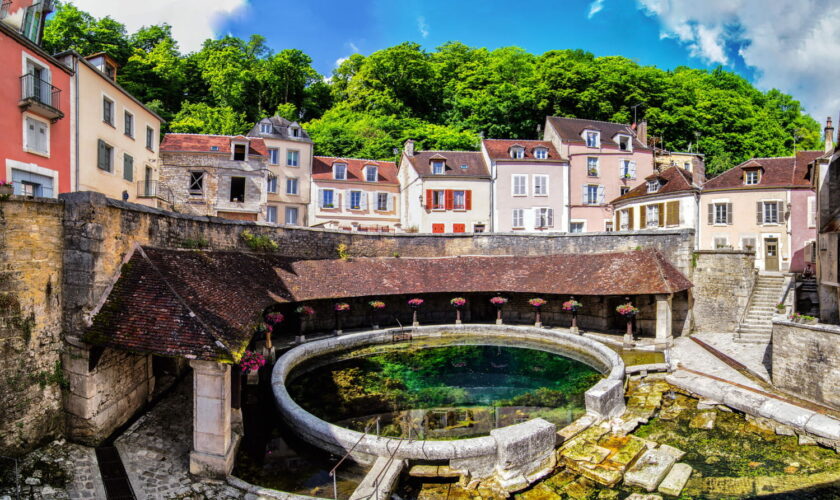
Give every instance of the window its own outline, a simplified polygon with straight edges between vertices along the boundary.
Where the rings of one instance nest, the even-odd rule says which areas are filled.
[[[287,152],[287,166],[291,166],[295,167],[299,166],[299,151],[290,150],[288,151]]]
[[[609,221],[605,221],[605,232],[613,232],[614,230],[613,222],[608,220]]]
[[[127,111],[124,111],[124,134],[129,137],[134,138],[134,115]]]
[[[659,205],[653,205],[648,205],[645,207],[646,223],[646,227],[659,227],[660,214]]]
[[[544,175],[534,175],[534,196],[548,196],[548,176]]]
[[[625,135],[618,135],[618,141],[619,149],[623,151],[632,151],[632,137]]]
[[[25,119],[25,130],[26,132],[24,145],[24,149],[29,152],[45,155],[49,155],[49,128],[48,124],[32,117],[28,116]]]
[[[376,193],[376,211],[391,211],[390,202],[389,204],[390,197],[388,193]]]
[[[260,132],[264,134],[268,134],[272,133],[272,125],[269,123],[261,123],[260,126]],[[276,206],[275,208],[275,213],[276,211]]]
[[[512,226],[514,229],[521,228],[525,228],[524,221],[524,209],[519,208],[517,209],[513,209],[512,214]]]
[[[708,223],[711,225],[725,225],[732,224],[733,211],[731,203],[722,202],[718,203],[713,203],[709,204],[708,215]]]
[[[536,159],[547,159],[548,157],[548,149],[546,148],[539,147],[534,149],[534,154]]]
[[[465,170],[469,168],[470,167],[466,164],[461,164],[460,167],[460,169]]]
[[[620,195],[624,195],[628,193],[629,192],[631,188],[627,186],[621,186],[620,189]]]
[[[363,194],[365,194],[360,191],[349,191],[348,204],[348,209],[355,210],[360,210],[364,209],[363,202]]]
[[[43,17],[42,5],[38,2],[34,2],[33,4],[26,8],[22,25],[21,34],[33,42],[38,43],[40,34],[41,33],[40,28]],[[8,9],[8,5],[3,7]]]
[[[807,205],[807,213],[808,227],[812,228],[816,227],[816,198],[812,196],[808,198]]]
[[[103,97],[103,121],[109,125],[114,126],[114,102],[107,97]]]
[[[619,172],[620,178],[629,179],[635,179],[636,171],[636,167],[635,162],[628,160],[620,160],[620,165]]]
[[[150,150],[154,150],[154,129],[151,127],[147,126],[146,129],[146,148]]]
[[[755,185],[759,183],[760,177],[760,171],[757,169],[745,171],[744,176],[744,181],[745,185]]]
[[[335,180],[346,180],[346,173],[347,165],[343,163],[337,163],[333,165],[333,176]]]
[[[690,161],[685,161],[683,165],[683,168],[690,171],[692,166]]]
[[[571,222],[570,225],[570,233],[583,233],[585,224],[584,222]]]
[[[240,203],[245,201],[245,177],[230,177],[230,202],[240,202]]]
[[[290,127],[291,136],[294,137],[300,137],[300,129],[297,127]]]
[[[445,190],[433,190],[428,192],[432,193],[431,194],[431,209],[436,210],[445,210]]]
[[[459,191],[453,191],[453,201],[452,206],[454,210],[466,210],[466,192],[462,190]]]
[[[600,133],[592,131],[588,131],[584,133],[587,147],[594,148],[598,148],[600,144]]]
[[[15,168],[11,168],[11,181],[13,185],[14,194],[19,195],[38,197],[54,197],[54,191],[53,186],[54,178]]]
[[[267,192],[270,193],[277,193],[277,177],[274,175],[269,174],[267,178]]]
[[[189,186],[188,189],[191,195],[203,195],[203,188],[204,172],[192,171],[194,172],[190,172]]]
[[[443,175],[445,172],[445,162],[441,160],[436,160],[432,161],[432,173],[435,175]]]
[[[765,224],[779,224],[780,220],[781,204],[783,202],[770,201],[772,202],[759,202],[760,207],[763,215],[759,215],[759,222]]]
[[[367,182],[376,182],[378,179],[378,167],[371,165],[367,165],[365,171],[365,178]]]
[[[266,221],[272,223],[277,223],[277,206],[268,205],[266,211]]]
[[[513,192],[512,193],[513,196],[527,196],[527,175],[515,174],[512,177]]]
[[[465,233],[466,231],[466,225],[462,223],[454,223],[453,226],[453,233]]]
[[[299,212],[298,207],[285,207],[285,225],[298,225],[298,214]]]
[[[651,180],[647,182],[647,192],[649,193],[653,193],[657,192],[660,186],[659,181],[657,180]]]
[[[597,205],[601,203],[603,199],[604,195],[603,187],[596,185],[584,185],[583,188],[583,204],[588,205]]]
[[[516,159],[520,159],[524,158],[524,148],[517,146],[516,147],[512,147],[510,150],[510,154],[511,158]]]
[[[482,223],[478,223],[474,224],[473,232],[476,233],[484,233],[486,229],[486,225]]]
[[[599,159],[596,157],[587,157],[587,175],[591,177],[595,177],[599,176]]]
[[[99,169],[108,172],[112,172],[113,168],[113,147],[108,144],[104,141],[100,139],[98,142],[98,150],[97,165]]]
[[[270,148],[268,149],[269,159],[269,163],[273,165],[275,165],[279,164],[279,150],[275,148]]]
[[[549,228],[553,227],[553,208],[548,208],[543,207],[541,208],[535,208],[535,228]]]
[[[124,180],[128,181],[133,182],[133,166],[134,164],[132,156],[128,154],[124,154],[123,163],[123,172]]]
[[[756,251],[756,237],[742,237],[741,244],[742,250],[752,252]]]
[[[620,230],[630,230],[630,213],[626,210],[621,210],[619,213],[619,218]]]
[[[299,195],[298,188],[299,183],[297,178],[287,178],[286,185],[286,195]]]
[[[444,233],[445,231],[445,225],[440,223],[435,223],[433,224],[432,225],[432,233]]]
[[[726,236],[718,236],[714,238],[714,247],[717,249],[725,249],[729,247],[728,242],[728,240]]]
[[[322,189],[319,197],[320,207],[323,208],[330,209],[335,208],[334,197],[334,191],[330,189]]]
[[[242,144],[235,144],[233,150],[233,161],[246,161],[246,145]]]

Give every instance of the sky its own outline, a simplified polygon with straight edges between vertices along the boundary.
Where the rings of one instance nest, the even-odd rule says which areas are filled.
[[[836,118],[840,109],[840,92],[834,91],[834,82],[840,81],[840,2],[833,0],[519,0],[514,2],[494,0],[197,0],[72,0],[78,7],[99,17],[108,15],[125,24],[130,32],[144,25],[168,22],[183,51],[198,50],[205,38],[230,34],[247,39],[252,33],[264,36],[272,49],[300,48],[312,58],[314,68],[327,77],[342,59],[356,52],[364,55],[407,41],[417,42],[430,51],[448,41],[460,41],[470,46],[491,48],[517,46],[536,54],[555,49],[584,49],[598,56],[621,55],[643,64],[668,69],[683,65],[710,69],[720,65],[745,77],[762,90],[777,88],[802,102],[809,114],[822,124],[828,114]]]

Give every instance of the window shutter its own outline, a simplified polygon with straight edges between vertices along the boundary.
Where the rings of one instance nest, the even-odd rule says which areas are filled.
[[[605,202],[605,187],[603,186],[599,186],[597,190],[598,202],[600,204],[604,204]]]
[[[588,187],[587,185],[583,185],[582,187],[581,204],[588,204],[587,196],[588,192]]]
[[[352,199],[351,192],[350,190],[346,190],[344,191],[345,201],[345,208],[350,211],[352,204]]]
[[[647,206],[640,206],[640,215],[639,213],[640,219],[640,229],[643,229],[647,227]]]
[[[107,159],[108,154],[105,142],[100,139],[98,142],[98,167],[103,170],[108,170],[108,157]]]
[[[632,161],[629,164],[629,170],[631,178],[635,178],[636,176],[636,162]]]
[[[618,211],[617,210],[615,214],[614,231],[619,231],[621,230],[620,221],[620,212]]]
[[[667,225],[680,225],[680,201],[673,201],[667,203]]]
[[[665,209],[665,204],[663,203],[659,203],[658,206],[659,215],[658,220],[658,226],[660,227],[664,227],[665,225],[665,220],[666,216]]]
[[[324,194],[325,190],[323,189],[318,189],[318,198],[319,206],[323,209],[325,205]]]
[[[540,214],[540,210],[538,209],[534,209],[534,227],[537,228],[541,227]]]
[[[763,202],[757,202],[756,205],[756,224],[761,225],[763,224]]]
[[[632,207],[628,208],[628,230],[633,230],[634,228],[634,209],[635,208]]]
[[[472,199],[471,190],[466,190],[465,195],[465,204],[466,210],[471,210],[472,208]]]
[[[368,193],[363,191],[360,194],[360,209],[363,210],[367,210],[368,206]]]
[[[133,157],[126,154],[124,157],[124,179],[129,181],[133,181]]]
[[[445,209],[448,210],[452,210],[454,207],[454,191],[452,190],[445,190]]]
[[[708,206],[708,224],[713,226],[714,222],[714,205],[715,204],[711,203]]]
[[[547,225],[548,227],[552,227],[554,226],[553,215],[553,208],[549,208],[547,211]]]
[[[425,209],[429,210],[433,208],[433,191],[428,189],[426,191],[426,204]]]
[[[777,201],[777,214],[778,220],[777,222],[782,225],[785,221],[785,202],[781,201]]]
[[[808,197],[808,209],[807,213],[808,219],[808,227],[811,228],[815,227],[816,223],[815,222],[816,216],[815,211],[816,213],[816,208],[815,204],[816,200],[814,197]]]
[[[389,213],[394,211],[394,207],[395,195],[391,194],[387,194],[386,209]]]
[[[731,225],[733,224],[733,204],[731,203],[727,203],[726,206],[726,224]]]

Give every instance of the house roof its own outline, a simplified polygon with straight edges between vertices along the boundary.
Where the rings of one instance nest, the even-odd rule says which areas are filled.
[[[648,146],[639,141],[634,130],[629,125],[595,120],[551,116],[547,118],[548,123],[552,126],[563,141],[568,142],[586,143],[581,134],[586,130],[595,130],[601,132],[601,144],[605,144],[609,141],[617,134],[623,134],[633,136],[633,149],[649,150]]]
[[[397,170],[395,162],[352,158],[314,156],[312,164],[312,176],[313,180],[333,180],[333,163],[343,163],[347,165],[347,181],[356,182],[361,182],[365,181],[364,167],[368,165],[374,165],[378,167],[378,184],[390,184],[397,185],[399,182],[397,176]]]
[[[361,258],[349,260],[295,260],[270,254],[255,254],[242,252],[170,250],[137,247],[83,338],[89,343],[136,352],[226,362],[238,361],[265,309],[275,303],[357,297],[436,293],[491,292],[591,295],[631,295],[675,293],[690,288],[692,283],[657,251],[652,249],[598,254],[567,254],[532,256],[471,256],[440,258]]]
[[[307,132],[295,121],[294,124],[298,126],[300,130],[300,137],[291,136],[289,133],[289,127],[294,123],[279,116],[264,118],[255,124],[248,134],[250,137],[255,137],[279,139],[311,143],[312,141]],[[262,133],[260,125],[264,123],[270,123],[273,130],[269,133]]]
[[[494,139],[486,139],[482,141],[489,157],[494,160],[504,160],[519,161],[526,160],[542,162],[554,162],[565,161],[557,151],[550,141],[530,140]],[[513,159],[510,155],[510,148],[516,145],[524,147],[524,159]],[[548,148],[548,159],[537,159],[534,154],[534,150],[539,147]]]
[[[414,168],[418,173],[420,177],[484,177],[489,178],[490,174],[481,152],[465,151],[422,151],[407,157]],[[432,175],[431,162],[432,159],[443,159],[445,162],[445,175]]]
[[[671,195],[699,191],[699,187],[694,184],[693,176],[691,172],[680,167],[670,167],[659,173],[655,173],[646,177],[644,181],[623,195],[613,200],[611,203],[620,203],[648,196],[653,197],[658,197],[662,195]],[[648,193],[647,182],[655,179],[659,179],[660,185],[659,189],[654,193]]]
[[[703,186],[703,190],[752,189],[758,189],[772,187],[782,188],[787,187],[810,187],[810,181],[807,177],[808,171],[808,164],[825,153],[822,151],[812,150],[810,151],[798,151],[795,156],[768,158],[752,158],[706,182]],[[744,184],[743,174],[745,169],[762,168],[762,173],[758,184],[748,186]]]
[[[217,154],[231,154],[231,140],[247,140],[249,143],[249,155],[267,156],[267,150],[264,141],[259,138],[240,136],[210,135],[204,134],[171,133],[166,133],[160,147],[160,152],[183,152]],[[216,150],[212,150],[213,147],[219,148]]]

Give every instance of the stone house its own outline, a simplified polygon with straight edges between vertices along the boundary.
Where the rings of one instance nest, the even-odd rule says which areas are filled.
[[[73,103],[71,108],[74,148],[71,158],[71,168],[74,173],[73,191],[94,191],[102,193],[109,197],[152,206],[158,206],[158,150],[160,133],[164,120],[116,83],[118,65],[111,57],[102,53],[84,57],[72,50],[57,55],[65,64],[77,73],[72,82]]]
[[[266,189],[267,194],[266,221],[291,225],[306,225],[310,217],[308,213],[310,202],[313,145],[311,139],[303,128],[296,122],[291,122],[279,116],[261,119],[249,132],[248,136],[262,139],[266,146],[268,170]]]
[[[233,219],[257,221],[266,219],[266,187],[269,170],[267,166],[268,153],[263,139],[241,136],[201,135],[197,134],[166,134],[160,146],[161,165],[160,176],[160,188],[172,201],[172,207],[175,211]]]
[[[569,173],[569,161],[561,157],[550,141],[489,139],[482,141],[481,151],[490,170],[493,181],[491,194],[492,232],[524,231],[531,232],[548,231],[568,231],[568,198],[567,181]]]
[[[820,308],[820,320],[825,323],[840,324],[840,149],[834,146],[834,129],[829,117],[825,130],[825,154],[811,164],[811,180],[816,196],[816,221],[817,239],[812,249],[816,263],[816,271]]]
[[[611,202],[615,213],[614,228],[621,231],[641,229],[663,229],[686,228],[695,229],[698,218],[698,204],[700,188],[692,173],[678,166],[674,166],[647,176],[642,183]]]
[[[696,183],[700,184],[704,183],[706,179],[705,170],[705,157],[702,153],[684,152],[675,152],[669,151],[659,148],[654,148],[654,169],[661,172],[666,170],[671,167],[679,167],[692,174]]]
[[[491,218],[490,202],[491,196],[491,177],[482,152],[460,151],[414,151],[414,142],[410,140],[405,143],[398,174],[401,191],[401,223],[404,230],[437,233],[451,233],[484,232],[490,230]]]
[[[400,227],[399,202],[400,187],[397,177],[397,168],[394,162],[349,158],[323,157],[315,156],[312,165],[312,200],[310,225],[335,229],[394,232]]]
[[[548,116],[545,125],[544,140],[551,142],[562,157],[568,158],[570,164],[568,185],[569,199],[569,232],[613,231],[614,219],[609,201],[628,192],[637,179],[643,179],[653,173],[653,151],[647,145],[647,124],[643,121],[635,131],[630,125],[591,120]]]

